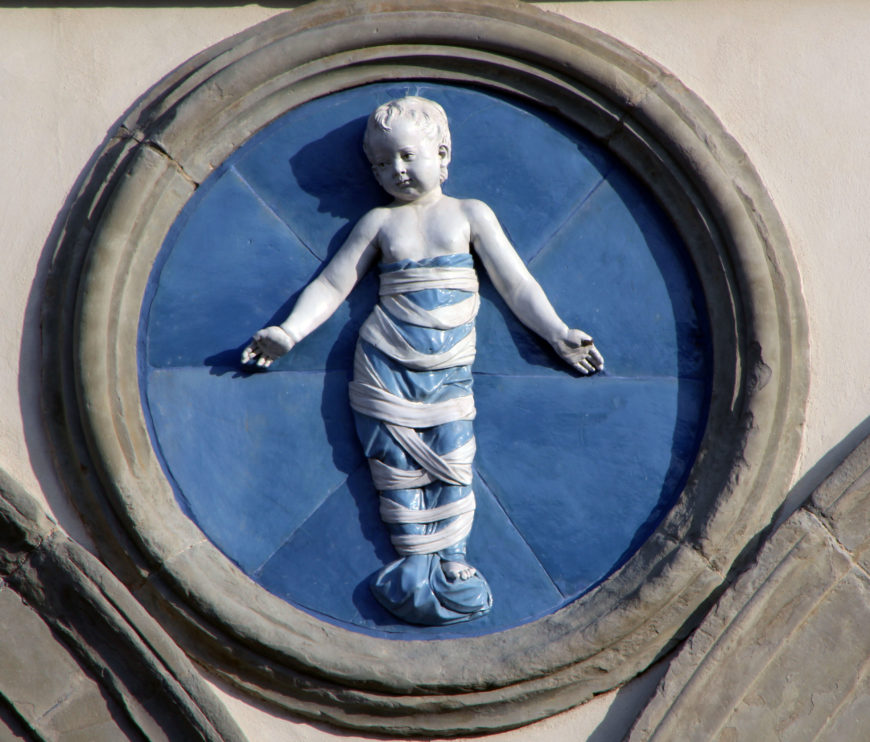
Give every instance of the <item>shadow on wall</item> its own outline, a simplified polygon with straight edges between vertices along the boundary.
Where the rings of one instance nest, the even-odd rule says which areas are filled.
[[[39,259],[25,308],[19,360],[18,393],[24,437],[32,469],[53,516],[68,534],[83,546],[93,552],[98,551],[67,494],[66,487],[59,478],[53,457],[51,444],[46,433],[46,419],[63,419],[57,378],[43,379],[45,359],[42,334],[42,311],[49,306],[52,312],[73,311],[70,297],[46,295],[46,283],[52,270],[62,273],[72,269],[71,263],[78,258],[74,246],[90,238],[93,226],[100,217],[102,205],[109,194],[102,195],[99,207],[93,208],[94,200],[118,162],[119,154],[132,142],[132,136],[121,127],[126,113],[114,122],[102,143],[95,150],[76,179],[50,230]],[[68,225],[79,225],[75,230],[67,230]]]
[[[669,655],[617,691],[603,719],[585,742],[613,742],[623,739],[628,733],[637,718],[655,692],[659,682],[665,674],[670,663],[671,655]]]
[[[857,426],[844,438],[832,448],[807,471],[792,487],[775,516],[772,528],[777,528],[792,514],[803,505],[806,500],[823,481],[839,466],[861,441],[870,436],[870,415],[864,421]]]
[[[297,182],[302,189],[318,199],[318,212],[342,219],[347,223],[331,238],[326,257],[332,257],[342,244],[357,221],[370,210],[389,202],[389,198],[377,184],[371,173],[371,168],[360,145],[365,129],[367,117],[360,117],[342,126],[331,130],[324,136],[304,146],[290,158],[290,167]]]

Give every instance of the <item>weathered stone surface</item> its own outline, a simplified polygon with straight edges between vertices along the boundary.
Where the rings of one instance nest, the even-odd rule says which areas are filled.
[[[870,673],[867,668],[870,663],[866,660],[859,673],[853,678],[848,678],[844,671],[838,680],[839,684],[847,688],[847,694],[843,699],[840,706],[822,728],[816,738],[823,740],[834,740],[838,742],[863,742],[867,738],[868,721],[870,717]]]
[[[33,729],[52,739],[70,730],[111,721],[111,713],[94,680],[87,676],[66,650],[56,639],[36,611],[26,605],[18,594],[8,588],[0,590],[0,620],[2,624],[2,637],[0,641],[0,692]],[[76,707],[76,712],[69,713],[71,707]]]
[[[855,555],[864,570],[870,571],[870,509],[870,440],[865,440],[818,489],[812,496],[810,506],[829,526],[839,541]]]
[[[862,562],[866,531],[860,533],[870,514],[867,471],[870,466],[870,442],[867,438],[811,496],[807,506],[788,519],[765,543],[752,567],[736,580],[680,651],[627,739],[633,742],[652,740],[778,740],[793,742],[866,739],[870,708],[868,669],[870,661],[870,578]]]
[[[0,553],[17,555],[0,583],[0,697],[10,723],[38,740],[109,740],[128,739],[171,740],[181,739],[243,742],[243,735],[185,656],[110,572],[45,518],[31,498],[0,470]]]
[[[80,684],[78,688],[70,689],[69,694],[41,721],[45,736],[69,742],[97,742],[101,740],[117,740],[119,731],[121,714],[106,698],[98,683],[87,677],[87,682]],[[51,665],[44,665],[44,670]]]
[[[848,671],[854,669],[856,657],[870,658],[870,636],[866,629],[870,622],[870,593],[865,575],[853,572],[837,583],[818,606],[794,632],[777,646],[769,663],[756,677],[730,715],[724,726],[738,729],[740,739],[761,739],[797,741],[815,739],[849,693],[851,682]]]

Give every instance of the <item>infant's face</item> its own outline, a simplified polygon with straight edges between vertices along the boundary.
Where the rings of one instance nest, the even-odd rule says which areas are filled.
[[[392,122],[391,131],[377,133],[371,141],[372,165],[377,182],[392,196],[399,201],[412,202],[427,194],[440,188],[440,178],[442,157],[436,142],[425,135],[421,129],[412,122],[400,119]]]

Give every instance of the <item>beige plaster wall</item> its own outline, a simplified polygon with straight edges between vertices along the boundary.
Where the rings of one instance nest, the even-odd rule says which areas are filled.
[[[862,92],[870,90],[870,5],[862,0],[637,0],[629,2],[539,3],[544,8],[592,25],[635,47],[669,69],[709,104],[753,160],[785,223],[802,273],[812,338],[805,358],[813,373],[805,438],[792,501],[805,494],[868,429],[870,347],[863,328],[870,313],[870,292],[863,290],[870,268],[870,218],[865,204],[870,200],[870,148],[865,144],[868,104]],[[0,132],[4,164],[0,187],[0,232],[2,236],[0,348],[0,464],[36,495],[74,537],[89,543],[53,474],[39,418],[39,305],[49,256],[43,254],[59,213],[91,155],[136,97],[196,52],[281,10],[251,5],[228,8],[182,8],[0,9]],[[576,710],[522,731],[492,737],[499,740],[612,740],[657,678],[654,672],[624,692],[608,694]],[[279,721],[220,690],[252,739],[322,740],[332,738],[329,731],[300,722]]]

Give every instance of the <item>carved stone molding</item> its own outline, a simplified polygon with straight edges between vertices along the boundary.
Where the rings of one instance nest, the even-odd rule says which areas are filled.
[[[865,739],[868,710],[870,640],[866,628],[870,619],[870,579],[867,572],[870,525],[870,439],[865,439],[811,496],[807,504],[787,520],[764,545],[753,564],[723,596],[680,651],[628,738],[632,742],[675,739],[696,740],[780,739],[857,741]]]
[[[44,312],[44,406],[58,465],[109,566],[195,658],[229,681],[289,710],[349,726],[409,734],[458,734],[514,727],[565,709],[629,680],[689,632],[740,553],[770,520],[789,485],[800,441],[808,374],[800,359],[806,348],[806,327],[796,268],[777,212],[746,156],[705,105],[670,74],[631,49],[597,31],[521,4],[466,1],[412,2],[317,2],[277,17],[201,53],[159,83],[134,106],[94,160],[56,246]],[[250,136],[293,107],[316,97],[370,82],[396,79],[450,82],[506,92],[556,112],[614,153],[645,183],[674,222],[696,266],[710,312],[714,366],[710,415],[702,446],[684,492],[653,535],[611,578],[555,614],[496,635],[437,642],[389,641],[336,628],[283,602],[250,581],[182,514],[151,446],[139,398],[135,350],[140,306],[153,261],[173,221],[203,179]]]
[[[189,660],[124,587],[95,557],[66,536],[20,486],[0,469],[0,620],[3,626],[0,655],[4,670],[0,679],[0,733],[5,725],[16,739],[51,740],[86,738],[93,740],[144,739],[158,741],[186,739],[216,742],[245,742],[244,736]]]

